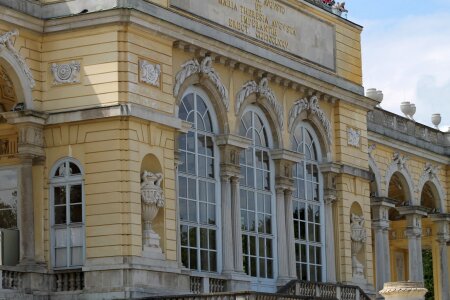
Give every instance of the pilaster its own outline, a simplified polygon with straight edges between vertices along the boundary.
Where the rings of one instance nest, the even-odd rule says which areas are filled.
[[[450,218],[450,214],[435,214],[430,216],[432,220],[435,225],[437,232],[436,236],[437,236],[436,240],[438,244],[439,250],[438,264],[439,270],[439,292],[441,300],[450,300],[450,293],[448,265],[449,264],[448,255],[448,248],[447,244],[450,240],[450,230],[449,226]]]

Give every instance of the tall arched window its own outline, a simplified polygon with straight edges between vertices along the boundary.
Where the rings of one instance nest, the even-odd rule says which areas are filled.
[[[254,277],[263,278],[274,278],[275,269],[274,256],[273,201],[273,184],[271,174],[272,169],[270,155],[271,142],[269,137],[270,131],[264,118],[262,113],[253,109],[246,112],[242,117],[240,125],[240,134],[252,140],[252,146],[241,152],[240,159],[241,180],[240,181],[240,194],[243,258],[244,269],[247,274]]]
[[[64,159],[56,164],[51,173],[50,184],[52,240],[52,262],[54,268],[75,268],[83,266],[84,262],[85,242],[85,221],[84,204],[83,175],[79,164],[75,161],[71,159]]]
[[[302,124],[297,126],[292,137],[293,150],[298,152],[304,154],[304,160],[298,163],[294,167],[295,190],[293,196],[293,209],[295,248],[297,268],[297,275],[299,279],[310,281],[323,281],[323,258],[324,254],[323,219],[323,203],[321,187],[321,178],[318,165],[320,154],[319,144],[312,128],[306,124]]]
[[[218,223],[216,198],[218,185],[217,155],[215,146],[213,112],[205,100],[207,96],[199,90],[193,89],[183,97],[179,107],[179,118],[191,123],[192,127],[187,134],[179,135],[179,153],[181,163],[178,168],[178,190],[181,243],[181,256],[183,265],[188,268],[199,271],[218,272],[217,254],[218,248]]]

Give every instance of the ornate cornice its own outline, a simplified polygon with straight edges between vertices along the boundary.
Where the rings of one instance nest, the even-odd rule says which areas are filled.
[[[181,70],[176,74],[174,89],[173,91],[176,98],[179,94],[180,88],[187,78],[195,74],[202,74],[206,76],[210,79],[217,89],[220,94],[223,103],[227,110],[229,110],[229,95],[227,89],[222,82],[219,75],[212,66],[212,58],[207,56],[199,63],[197,59],[193,59],[186,62],[181,66]]]
[[[323,110],[319,107],[319,101],[318,97],[314,95],[309,100],[306,98],[299,99],[294,102],[294,104],[289,113],[288,124],[289,131],[292,131],[295,121],[298,116],[302,111],[306,110],[316,115],[319,119],[322,124],[324,129],[326,132],[328,140],[331,144],[332,140],[331,123]]]
[[[254,81],[249,81],[244,84],[239,92],[237,93],[235,107],[235,113],[237,116],[243,103],[246,98],[252,94],[257,94],[267,99],[269,103],[272,107],[276,115],[279,126],[283,129],[284,121],[284,115],[283,110],[271,88],[269,86],[268,79],[265,77],[263,77],[258,84]]]
[[[15,28],[14,30],[7,32],[0,36],[0,52],[5,50],[9,52],[11,54],[26,76],[28,80],[30,88],[34,88],[35,84],[35,80],[34,79],[31,71],[26,63],[24,59],[14,47],[12,40],[12,37],[17,36],[19,35],[19,31]]]

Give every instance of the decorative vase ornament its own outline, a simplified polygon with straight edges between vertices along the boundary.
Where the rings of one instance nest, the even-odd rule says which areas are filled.
[[[162,173],[154,173],[147,171],[143,171],[141,178],[141,190],[142,210],[143,232],[143,242],[144,250],[147,248],[152,248],[161,252],[160,243],[159,244],[160,239],[159,235],[152,229],[152,224],[160,208],[164,207],[165,200],[161,184],[163,177]]]

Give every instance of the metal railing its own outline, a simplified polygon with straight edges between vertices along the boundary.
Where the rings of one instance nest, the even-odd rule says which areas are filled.
[[[357,286],[337,284],[327,283],[320,283],[296,280],[293,280],[278,290],[279,295],[280,294],[297,295],[311,297],[318,299],[328,299],[351,300],[369,300],[371,299],[361,288]]]

